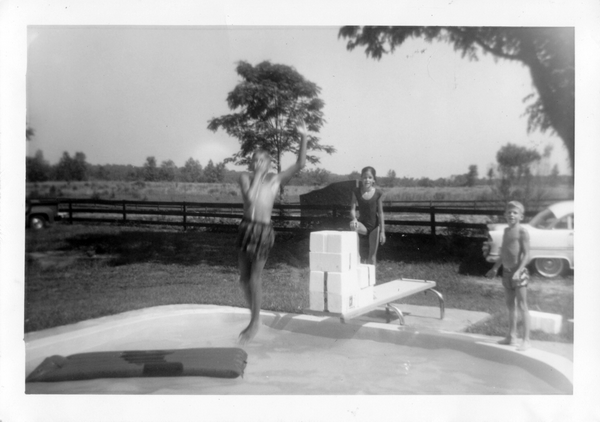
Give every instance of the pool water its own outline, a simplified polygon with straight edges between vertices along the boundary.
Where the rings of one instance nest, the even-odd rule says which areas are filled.
[[[249,355],[244,378],[231,379],[191,377],[100,379],[68,382],[26,383],[26,393],[31,394],[199,394],[237,395],[252,394],[270,395],[427,394],[572,394],[572,385],[563,375],[525,354],[475,341],[469,337],[411,331],[392,324],[341,324],[338,319],[283,314],[263,313],[261,329],[254,341],[244,348]],[[237,347],[235,342],[238,334],[248,323],[249,314],[244,309],[209,307],[163,307],[100,320],[51,335],[34,335],[28,340],[27,373],[31,372],[45,357],[56,354],[67,355],[91,351],[147,350],[201,347]]]

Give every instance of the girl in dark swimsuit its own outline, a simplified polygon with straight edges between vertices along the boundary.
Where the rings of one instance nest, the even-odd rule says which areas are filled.
[[[361,181],[360,186],[352,191],[352,200],[350,213],[352,218],[350,225],[351,230],[355,231],[360,235],[367,237],[369,244],[369,252],[365,263],[375,265],[376,261],[376,256],[379,243],[384,244],[386,240],[384,227],[383,200],[383,193],[375,188],[376,172],[374,168],[370,167],[364,167],[361,172]],[[359,212],[359,219],[356,218],[356,208],[357,204]]]

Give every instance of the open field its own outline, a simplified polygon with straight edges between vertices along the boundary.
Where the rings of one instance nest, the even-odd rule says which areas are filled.
[[[233,183],[195,183],[173,182],[145,182],[141,181],[133,182],[101,181],[93,182],[49,182],[27,183],[27,197],[86,198],[124,200],[170,201],[177,202],[185,201],[194,202],[211,202],[242,203],[239,186]],[[315,188],[308,186],[287,186],[284,202],[299,202],[299,195],[307,192]]]
[[[213,202],[242,202],[237,184],[219,183],[146,182],[92,181],[94,182],[49,182],[27,183],[27,197],[86,198],[126,200]],[[498,199],[493,196],[489,186],[476,186],[474,187],[400,187],[382,188],[386,195],[386,201],[477,201]],[[298,203],[300,195],[324,186],[296,186],[288,185],[285,189],[284,203]],[[552,199],[573,197],[573,186],[562,185],[555,187],[545,187],[543,197]]]
[[[26,232],[25,332],[29,332],[126,311],[159,305],[193,303],[246,307],[238,282],[237,258],[235,247],[236,232],[191,230],[184,232],[177,230],[154,228],[57,224],[46,230]],[[490,267],[481,256],[481,239],[455,236],[439,237],[435,243],[426,235],[406,235],[390,233],[386,244],[380,249],[377,271],[378,284],[402,277],[434,280],[445,297],[446,307],[487,312],[493,315],[486,322],[468,328],[470,332],[492,335],[504,335],[508,323],[500,277],[490,281],[482,276]],[[308,250],[309,236],[278,233],[275,247],[266,265],[263,280],[263,309],[275,311],[301,313],[308,307],[308,279],[309,273]],[[566,318],[573,318],[573,272],[561,278],[548,280],[533,275],[528,294],[530,309],[561,314]],[[431,295],[415,295],[402,302],[411,304],[435,306],[436,299]],[[533,332],[532,339],[559,341],[572,341],[572,332],[556,336]]]

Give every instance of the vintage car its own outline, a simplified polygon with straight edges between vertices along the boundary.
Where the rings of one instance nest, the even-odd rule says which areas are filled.
[[[540,275],[549,278],[561,275],[567,268],[574,269],[574,251],[573,247],[574,219],[574,201],[565,201],[551,205],[536,215],[526,224],[521,225],[528,230],[530,237],[530,263]],[[499,259],[499,252],[502,241],[502,237],[507,224],[488,224],[488,241],[484,242],[483,251],[487,261],[493,263]]]

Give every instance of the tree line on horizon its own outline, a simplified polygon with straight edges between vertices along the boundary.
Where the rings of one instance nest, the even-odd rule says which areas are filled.
[[[77,152],[72,156],[65,151],[58,162],[52,165],[44,158],[42,150],[38,150],[34,156],[26,158],[26,181],[30,183],[50,181],[96,181],[214,183],[237,183],[242,171],[228,170],[224,161],[215,164],[211,158],[204,167],[197,159],[190,158],[180,168],[171,160],[163,160],[159,166],[154,156],[149,156],[141,166],[112,164],[99,165],[87,163],[85,153]],[[573,184],[570,176],[560,175],[556,164],[550,169],[548,164],[552,149],[547,147],[542,155],[535,150],[508,143],[499,150],[496,157],[497,164],[489,167],[486,174],[480,177],[478,167],[470,164],[466,173],[433,179],[426,177],[397,177],[395,170],[390,169],[385,176],[378,176],[377,181],[379,186],[387,188],[396,187],[421,187],[425,188],[491,186],[500,197],[513,197],[526,195],[529,188],[534,182],[548,186],[555,186],[563,184]],[[360,179],[360,173],[356,170],[344,175],[335,174],[325,169],[318,168],[304,169],[292,178],[289,185],[321,187],[335,182]]]

